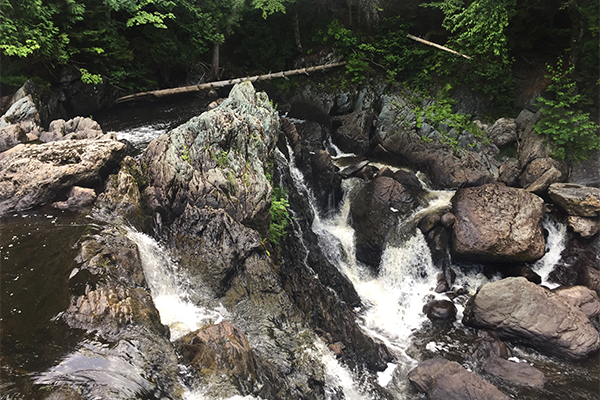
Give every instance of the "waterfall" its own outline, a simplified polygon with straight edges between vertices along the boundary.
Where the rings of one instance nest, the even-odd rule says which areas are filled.
[[[543,228],[548,232],[548,236],[546,240],[546,252],[544,256],[533,265],[532,269],[542,277],[542,284],[552,289],[557,287],[560,285],[548,281],[548,276],[560,259],[561,252],[565,249],[567,242],[567,228],[566,224],[553,220],[549,216],[545,216],[543,220]]]
[[[172,261],[165,250],[151,237],[127,227],[127,235],[138,247],[143,269],[154,303],[160,314],[162,323],[170,327],[171,335],[171,340],[177,339],[192,331],[196,330],[207,324],[215,324],[221,322],[227,315],[225,308],[219,305],[211,307],[207,305],[213,300],[209,293],[202,293],[200,288],[191,289],[186,287],[185,278],[178,270],[177,264]],[[206,304],[206,307],[199,306],[198,303]]]

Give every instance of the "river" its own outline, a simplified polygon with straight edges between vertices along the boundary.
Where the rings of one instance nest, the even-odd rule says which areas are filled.
[[[454,291],[462,294],[453,299],[458,308],[458,320],[449,326],[432,324],[422,312],[423,305],[434,299],[447,299],[446,295],[435,293],[438,272],[433,264],[426,241],[415,224],[426,213],[449,209],[453,192],[427,189],[424,205],[402,220],[384,252],[378,275],[356,261],[354,254],[354,232],[349,223],[350,200],[363,183],[359,178],[351,178],[343,181],[344,199],[338,212],[319,210],[301,172],[291,160],[286,162],[297,189],[307,198],[315,216],[312,229],[329,260],[350,280],[362,301],[359,322],[362,329],[375,339],[386,344],[394,356],[394,362],[373,378],[397,399],[422,399],[408,384],[406,375],[420,361],[439,355],[475,370],[468,359],[469,347],[477,333],[460,322],[464,305],[481,284],[501,278],[488,274],[481,265],[452,262],[452,267],[457,274]],[[74,260],[82,236],[100,231],[102,224],[78,214],[46,208],[2,217],[0,248],[2,254],[0,319],[2,375],[0,393],[3,399],[42,399],[39,388],[52,383],[53,376],[84,346],[96,346],[85,332],[69,328],[57,315],[69,305],[69,276],[76,264]],[[189,288],[185,276],[161,245],[149,236],[128,228],[127,234],[139,247],[145,275],[162,322],[170,327],[172,341],[208,323],[217,323],[227,318],[227,310],[212,298],[203,296],[201,288]],[[590,400],[599,398],[600,372],[598,356],[579,362],[569,362],[545,356],[527,348],[511,345],[514,360],[531,364],[542,371],[550,382],[541,390],[512,385],[495,378],[485,378],[515,399],[548,399]],[[206,99],[191,96],[178,99],[123,106],[97,117],[104,131],[115,131],[119,138],[128,139],[140,152],[154,138],[202,111],[207,105]],[[376,399],[365,385],[364,371],[352,371],[338,361],[320,340],[316,340],[312,349],[324,365],[327,399]],[[565,245],[567,234],[565,226],[547,218],[543,224],[549,235],[547,254],[532,267],[549,287],[547,277]],[[202,388],[187,386],[183,397],[190,400],[207,398]],[[349,155],[339,152],[334,161],[342,166]],[[130,386],[133,393],[142,383],[133,382]],[[87,378],[101,380],[102,368],[100,372]],[[70,374],[77,375],[77,364],[74,370]]]

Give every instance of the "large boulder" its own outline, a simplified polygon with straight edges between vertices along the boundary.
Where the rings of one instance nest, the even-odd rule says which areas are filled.
[[[393,178],[381,176],[369,182],[361,189],[351,204],[351,223],[355,230],[356,250],[356,259],[378,270],[382,252],[385,247],[388,236],[398,222],[398,214],[402,215],[411,211],[415,205],[413,197],[405,187]]]
[[[586,217],[598,217],[600,214],[600,188],[588,187],[570,183],[556,183],[549,186],[548,192],[553,201],[570,215]]]
[[[510,382],[517,385],[537,388],[541,388],[546,384],[547,379],[543,373],[539,370],[526,362],[516,362],[504,359],[496,356],[492,356],[486,360],[483,366],[484,371],[489,374]]]
[[[468,303],[464,312],[463,323],[468,326],[494,330],[503,339],[516,341],[532,347],[544,353],[570,359],[582,359],[600,348],[600,335],[588,318],[580,309],[562,296],[528,281],[523,277],[505,279],[484,285]]]
[[[517,126],[514,119],[510,118],[500,118],[491,126],[485,129],[485,133],[495,145],[499,147],[507,145],[516,142],[517,138]]]
[[[372,126],[373,116],[366,112],[359,111],[346,115],[335,117],[334,120],[339,121],[340,126],[335,129],[332,134],[333,141],[344,151],[360,155],[364,155],[368,151],[370,142],[370,133]]]
[[[35,138],[39,135],[40,116],[31,95],[27,95],[12,104],[5,114],[0,117],[0,152],[5,151],[21,143],[26,143]]]
[[[475,375],[456,362],[452,362],[442,358],[437,357],[422,362],[408,374],[408,378],[411,383],[418,391],[426,394],[428,400],[508,400],[511,398],[502,393],[494,386]]]
[[[222,208],[235,219],[264,233],[268,229],[271,197],[271,186],[267,180],[265,168],[277,141],[279,130],[279,118],[265,94],[256,92],[250,82],[235,85],[228,98],[216,108],[208,111],[152,141],[149,145],[143,157],[149,179],[146,191],[151,207],[162,214],[165,221],[170,222],[183,212],[188,203],[200,208],[205,207]]]
[[[456,221],[453,231],[453,251],[456,256],[465,259],[487,262],[493,261],[503,263],[531,261],[541,258],[545,252],[545,242],[541,222],[543,214],[543,200],[539,197],[524,190],[509,187],[499,184],[489,184],[480,187],[459,189],[452,200],[453,208]]]
[[[119,164],[125,155],[125,144],[107,137],[95,140],[88,139],[56,142],[38,145],[19,145],[0,155],[0,215],[10,212],[23,210],[57,200],[73,186],[90,186],[100,183],[105,175]]]

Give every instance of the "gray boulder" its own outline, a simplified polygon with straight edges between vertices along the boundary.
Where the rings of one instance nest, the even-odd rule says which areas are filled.
[[[460,258],[480,261],[508,263],[512,262],[531,261],[541,258],[545,252],[545,241],[541,224],[543,213],[543,200],[539,197],[524,190],[513,188],[498,184],[490,184],[479,187],[459,189],[452,200],[453,210],[456,220],[453,230],[453,252]]]
[[[73,186],[89,186],[102,182],[102,176],[117,166],[125,154],[125,144],[108,138],[95,140],[86,139],[74,141],[63,141],[37,145],[19,145],[0,155],[0,215],[10,212],[23,210],[57,200],[57,198]]]
[[[75,186],[68,192],[67,200],[53,203],[52,206],[56,208],[64,210],[67,209],[73,211],[80,211],[86,208],[91,206],[96,198],[96,194],[93,188],[86,188]]]
[[[600,315],[600,301],[596,292],[584,286],[563,286],[554,290],[554,292],[561,296],[570,303],[579,308],[589,318],[593,318]]]
[[[517,126],[515,120],[510,118],[500,118],[491,126],[484,130],[486,134],[496,146],[500,147],[516,142],[517,138]]]
[[[518,186],[519,182],[519,177],[521,173],[521,168],[520,168],[518,159],[514,158],[509,158],[500,165],[499,170],[499,176],[498,181],[504,183],[509,186]]]
[[[151,205],[169,222],[182,213],[188,203],[200,208],[205,207],[222,208],[235,219],[264,233],[268,228],[271,197],[271,186],[267,180],[264,168],[274,149],[280,128],[278,116],[264,93],[257,93],[250,82],[235,85],[228,98],[216,108],[208,111],[154,140],[149,145],[143,157],[149,179],[149,186],[146,190]]]
[[[449,361],[445,359],[437,357],[422,362],[408,374],[408,379],[413,386],[420,392],[425,393],[428,400],[509,400],[510,398],[502,393],[494,386],[486,382],[466,369],[458,363]]]
[[[523,277],[505,279],[484,285],[468,303],[464,312],[463,323],[468,326],[494,330],[503,340],[513,340],[524,344],[544,353],[570,359],[582,359],[600,348],[600,335],[583,312],[562,296],[528,281]]]
[[[570,183],[555,183],[550,186],[548,192],[553,201],[570,215],[586,217],[598,217],[600,214],[600,188],[588,187]]]
[[[527,189],[532,192],[540,194],[539,193],[546,191],[550,184],[562,181],[567,178],[566,168],[558,161],[548,157],[544,158],[538,158],[532,161],[528,164],[519,178],[520,186]]]

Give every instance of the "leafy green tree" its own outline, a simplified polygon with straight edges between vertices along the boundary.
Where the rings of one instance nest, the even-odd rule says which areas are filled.
[[[574,161],[585,159],[591,150],[600,150],[599,126],[589,118],[589,114],[579,110],[579,102],[582,96],[577,93],[576,83],[572,77],[574,66],[563,68],[563,62],[560,58],[555,69],[548,64],[549,77],[552,81],[548,88],[549,98],[540,97],[539,101],[543,117],[534,127],[537,133],[545,136],[550,140],[553,147],[553,156]]]

